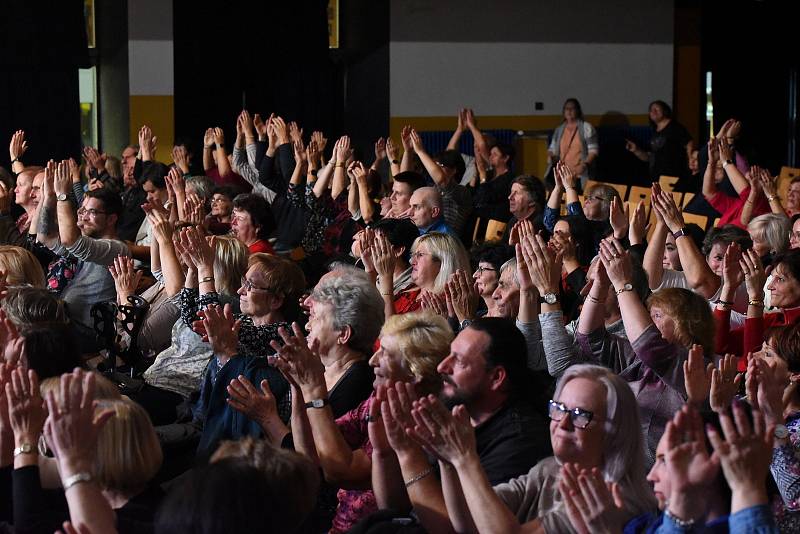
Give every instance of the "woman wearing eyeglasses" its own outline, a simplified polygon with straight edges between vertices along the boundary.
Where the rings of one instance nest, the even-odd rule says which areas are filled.
[[[421,424],[414,432],[430,436],[428,442],[440,458],[451,465],[457,476],[443,476],[443,489],[449,517],[455,532],[507,533],[520,532],[545,532],[550,533],[573,532],[563,497],[565,471],[598,470],[606,483],[615,485],[623,504],[621,522],[656,509],[656,502],[645,478],[644,451],[639,411],[632,390],[624,380],[605,367],[581,364],[570,367],[560,379],[549,405],[551,443],[554,455],[539,462],[527,474],[492,487],[478,459],[473,431],[461,407],[454,408],[452,416],[445,408],[429,408],[418,401],[414,403],[414,420]]]
[[[229,233],[231,229],[233,204],[233,200],[236,194],[234,189],[227,186],[221,186],[214,189],[210,202],[211,209],[210,213],[205,220],[204,225],[213,235],[225,235]]]
[[[386,312],[392,311],[396,314],[412,312],[421,309],[424,296],[429,295],[443,305],[445,286],[451,275],[460,269],[469,272],[469,260],[466,250],[458,238],[443,233],[431,232],[421,236],[414,241],[410,258],[412,286],[396,295],[392,291],[392,278],[388,276],[381,276],[382,283],[379,290],[386,304]],[[379,268],[382,261],[378,260],[375,264],[379,274],[385,269],[388,274],[393,271],[387,267]],[[388,317],[394,313],[387,313]],[[391,302],[392,306],[387,305]]]
[[[626,380],[634,391],[643,421],[642,430],[646,437],[647,465],[652,466],[655,460],[655,450],[667,423],[687,400],[687,388],[684,377],[683,365],[693,344],[699,345],[707,361],[713,357],[715,323],[706,299],[688,289],[676,288],[661,289],[649,297],[645,306],[634,289],[633,270],[630,255],[617,240],[610,238],[600,243],[600,262],[591,289],[584,303],[578,326],[577,339],[581,358],[607,366]],[[616,293],[627,339],[608,333],[605,327],[605,302],[610,289]]]

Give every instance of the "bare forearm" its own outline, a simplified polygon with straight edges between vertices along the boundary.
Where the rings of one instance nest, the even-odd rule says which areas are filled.
[[[48,245],[57,240],[59,230],[56,212],[56,206],[55,199],[43,199],[39,207],[39,215],[37,239],[40,242]]]
[[[445,178],[444,172],[434,159],[423,149],[418,149],[416,152],[426,170],[436,184],[441,185]]]
[[[333,175],[333,179],[331,189],[331,194],[334,199],[338,198],[341,193],[346,189],[347,185],[347,179],[344,166],[344,163],[337,163],[334,169]]]
[[[206,172],[214,167],[214,163],[212,153],[213,147],[207,147],[209,148],[204,147],[203,154],[203,167]]]
[[[663,258],[667,233],[667,226],[662,222],[658,221],[656,225],[650,242],[646,249],[643,261],[643,267],[647,275],[650,289],[656,289],[661,285],[663,278]]]
[[[520,532],[520,525],[517,519],[494,492],[476,456],[458,467],[458,474],[465,499],[478,532],[483,534],[490,533],[505,534]]]
[[[310,459],[318,466],[319,462],[310,426],[307,417],[302,395],[294,386],[292,389],[292,408],[291,421],[292,436],[295,450]]]
[[[434,473],[418,479],[406,488],[408,497],[423,527],[429,532],[452,532],[453,528],[449,518],[447,507],[441,486]],[[421,449],[416,448],[406,451],[402,451],[398,453],[403,479],[407,481],[413,480],[432,468]]]
[[[720,277],[715,274],[711,269],[703,256],[691,240],[687,237],[683,237],[676,240],[676,244],[683,269],[688,284],[693,289],[708,299],[715,294],[721,283]]]
[[[359,211],[359,188],[358,183],[354,181],[351,184],[348,190],[348,209],[353,216]]]
[[[224,146],[220,145],[217,145],[216,154],[218,156],[216,157],[218,170],[220,177],[229,176],[232,172],[232,170]]]
[[[556,184],[551,193],[547,203],[547,207],[556,210],[560,209],[561,202],[563,191],[562,187],[560,185]]]
[[[709,162],[704,173],[702,189],[702,193],[705,198],[708,199],[714,196],[717,192],[716,185],[714,179],[714,167],[712,162]]]
[[[406,513],[412,506],[405,488],[403,477],[397,457],[393,450],[386,451],[373,451],[372,458],[372,487],[379,509],[389,509]]]
[[[454,468],[440,461],[441,482],[447,510],[447,514],[452,524],[453,529],[460,534],[473,533],[477,531],[465,499],[458,476]]]
[[[365,184],[361,186],[360,185],[358,193],[359,205],[362,218],[366,223],[372,223],[375,213],[375,209],[372,200],[369,196],[369,191]]]

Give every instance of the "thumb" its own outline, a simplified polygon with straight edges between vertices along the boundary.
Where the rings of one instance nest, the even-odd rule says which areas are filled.
[[[268,398],[272,398],[273,396],[267,380],[266,379],[262,379],[260,383],[260,388],[263,394]]]
[[[614,502],[617,507],[621,509],[625,507],[625,505],[622,493],[621,486],[615,482],[611,484],[611,491]]]

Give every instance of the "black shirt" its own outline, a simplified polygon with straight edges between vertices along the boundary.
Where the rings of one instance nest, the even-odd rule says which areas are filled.
[[[651,180],[655,183],[661,175],[681,177],[689,173],[686,145],[691,141],[691,137],[686,128],[672,119],[661,131],[655,131],[651,139],[651,151],[649,163]]]
[[[510,401],[489,419],[475,428],[476,434],[477,449],[482,467],[492,485],[499,484],[526,473],[540,460],[552,455],[549,430],[549,422],[542,413],[536,411],[533,406],[521,400]]]

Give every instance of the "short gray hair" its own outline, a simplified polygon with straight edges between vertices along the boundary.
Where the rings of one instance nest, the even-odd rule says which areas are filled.
[[[656,508],[650,485],[646,480],[645,463],[646,446],[642,430],[638,403],[629,384],[623,379],[606,367],[589,364],[578,364],[568,368],[561,377],[556,387],[553,398],[558,400],[565,385],[570,381],[577,378],[584,378],[601,384],[606,389],[606,403],[604,448],[603,455],[605,462],[603,468],[604,479],[608,482],[615,482],[619,484],[627,510],[637,515]]]
[[[517,271],[517,265],[516,258],[511,258],[502,265],[498,274],[498,279],[506,269],[512,269],[513,279],[514,283],[519,287],[519,281]]]
[[[789,247],[789,235],[791,231],[791,222],[786,216],[772,213],[768,213],[753,218],[748,225],[747,229],[751,236],[757,236],[768,243],[771,251],[775,254],[779,254],[785,252]]]
[[[364,272],[355,268],[336,267],[336,275],[327,277],[319,282],[313,291],[311,297],[314,301],[331,305],[333,309],[332,319],[333,327],[338,330],[350,326],[351,336],[348,345],[354,350],[371,355],[375,340],[377,339],[384,322],[384,302],[374,284]]]
[[[211,199],[213,190],[215,186],[213,181],[208,176],[193,176],[186,179],[186,187],[191,186],[199,197],[207,200]]]

